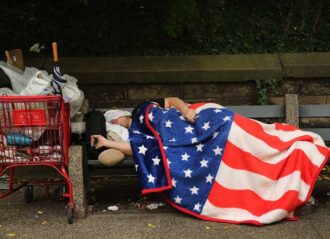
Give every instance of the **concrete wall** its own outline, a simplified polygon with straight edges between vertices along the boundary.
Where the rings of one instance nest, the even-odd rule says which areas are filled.
[[[297,53],[293,54],[227,55],[205,56],[137,57],[118,57],[64,58],[60,59],[62,72],[78,77],[80,88],[84,91],[92,106],[105,108],[114,107],[132,107],[138,102],[147,98],[154,98],[170,96],[178,96],[190,102],[211,101],[226,105],[256,104],[257,100],[256,85],[255,80],[267,80],[274,79],[280,82],[279,86],[275,91],[270,93],[270,104],[282,104],[284,93],[295,93],[299,94],[300,103],[309,104],[330,103],[330,53]],[[52,63],[51,59],[33,58],[35,59],[26,59],[26,65],[35,66],[51,72]],[[0,86],[8,85],[9,80],[0,72]]]

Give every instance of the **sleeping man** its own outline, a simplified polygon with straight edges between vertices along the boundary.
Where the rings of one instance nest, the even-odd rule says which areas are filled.
[[[157,192],[161,193],[169,204],[181,211],[204,220],[234,223],[249,223],[257,225],[262,225],[285,219],[290,220],[296,220],[294,213],[297,208],[303,206],[309,199],[318,175],[330,156],[330,152],[319,135],[311,132],[303,131],[293,126],[279,123],[267,124],[244,117],[220,105],[212,103],[198,103],[190,105],[175,97],[145,101],[134,108],[132,115],[119,111],[113,114],[107,119],[113,124],[127,128],[129,132],[129,140],[125,142],[107,139],[99,135],[92,135],[91,144],[96,143],[96,148],[106,147],[122,153],[120,159],[127,155],[133,155],[135,162],[142,194]]]

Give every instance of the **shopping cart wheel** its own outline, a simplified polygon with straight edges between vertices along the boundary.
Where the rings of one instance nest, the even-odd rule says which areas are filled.
[[[70,224],[74,223],[73,222],[74,207],[73,206],[69,206],[68,208],[67,215],[68,223]]]
[[[24,199],[26,203],[31,203],[33,200],[33,195],[34,187],[31,185],[27,185],[25,189],[24,195]]]

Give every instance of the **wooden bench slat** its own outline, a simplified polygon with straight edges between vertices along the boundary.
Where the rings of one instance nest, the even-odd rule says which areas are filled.
[[[285,117],[284,106],[282,105],[247,105],[245,106],[227,106],[229,109],[246,117],[255,118],[270,118]]]
[[[130,167],[134,165],[134,161],[132,157],[128,157],[126,158],[120,163],[114,166],[113,167],[113,168]],[[101,164],[98,160],[88,160],[88,165],[96,168],[99,167],[105,167],[105,166]]]
[[[330,117],[330,104],[326,105],[301,105],[299,108],[299,116],[304,118],[311,117],[318,117],[316,118],[323,117]]]

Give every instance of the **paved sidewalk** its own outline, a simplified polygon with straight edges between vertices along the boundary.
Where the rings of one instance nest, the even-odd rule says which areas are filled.
[[[70,226],[66,221],[66,202],[57,202],[43,199],[43,192],[39,190],[36,194],[34,202],[30,204],[25,204],[22,191],[0,201],[0,238],[31,238],[35,239],[44,238],[50,239],[67,238],[77,238],[81,239],[88,238],[132,238],[136,239],[161,238],[171,239],[196,238],[253,238],[257,239],[264,238],[307,238],[330,238],[330,198],[329,194],[330,180],[322,180],[318,182],[314,191],[318,204],[314,206],[307,206],[300,211],[300,220],[296,222],[285,221],[262,227],[243,225],[235,225],[202,221],[182,213],[166,205],[154,210],[149,210],[146,206],[156,202],[163,202],[161,198],[156,195],[145,198],[139,198],[137,193],[136,178],[123,178],[119,179],[93,180],[92,185],[93,190],[91,202],[98,202],[88,209],[93,210],[86,219],[77,220]],[[119,211],[108,211],[107,207],[117,205]]]

